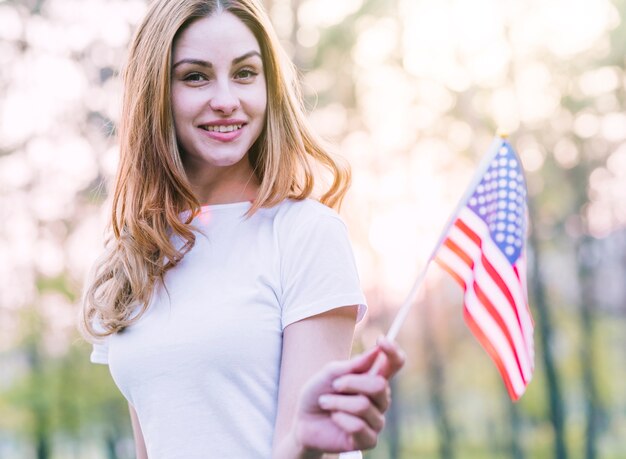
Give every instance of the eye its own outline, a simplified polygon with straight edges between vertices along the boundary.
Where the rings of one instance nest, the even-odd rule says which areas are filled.
[[[184,76],[183,81],[190,82],[199,82],[207,80],[206,76],[200,73],[196,72],[192,72]]]
[[[258,72],[253,69],[249,68],[243,68],[238,71],[237,71],[235,75],[235,79],[240,80],[246,81],[250,81],[254,79],[258,74]]]

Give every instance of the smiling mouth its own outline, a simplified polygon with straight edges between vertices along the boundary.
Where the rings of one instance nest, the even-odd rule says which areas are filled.
[[[236,131],[242,128],[244,124],[236,124],[234,125],[224,125],[200,126],[200,128],[206,131],[212,132],[216,132],[225,133]]]

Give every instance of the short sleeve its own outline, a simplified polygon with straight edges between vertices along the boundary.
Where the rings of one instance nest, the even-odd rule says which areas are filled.
[[[90,360],[92,363],[108,365],[108,337],[99,340],[93,344],[92,351],[90,355]],[[96,331],[104,331],[98,320],[94,320],[94,327]]]
[[[101,342],[93,344],[92,351],[90,355],[90,362],[98,364],[103,364],[108,365],[108,344],[105,340],[105,342]]]
[[[366,311],[366,301],[361,289],[356,265],[346,226],[338,216],[324,213],[288,229],[284,244],[281,248],[282,318],[282,328],[302,319],[344,306],[358,305],[357,322],[362,319]]]

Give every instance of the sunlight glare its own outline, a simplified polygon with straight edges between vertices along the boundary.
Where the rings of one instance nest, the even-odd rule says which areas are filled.
[[[550,71],[544,64],[537,62],[533,63],[528,63],[518,70],[515,80],[516,85],[517,99],[520,109],[520,117],[523,122],[528,123],[534,123],[541,122],[552,116],[559,107],[561,95],[553,83]]]
[[[0,39],[8,41],[14,41],[21,38],[23,31],[23,25],[21,17],[13,6],[9,4],[5,5],[0,5]]]
[[[566,58],[591,48],[601,35],[608,29],[615,27],[619,21],[619,16],[613,5],[608,0],[554,0],[543,3],[537,12],[539,21],[541,22],[542,34],[538,33],[537,37],[543,36],[547,47],[559,57]]]
[[[383,64],[392,54],[398,48],[397,39],[398,29],[397,22],[390,18],[384,18],[378,20],[369,26],[359,35],[355,46],[352,53],[355,63],[365,68],[370,66]]]
[[[615,113],[609,113],[602,117],[601,124],[601,133],[605,139],[611,142],[617,142],[626,139],[626,115],[620,111]]]
[[[403,64],[406,71],[418,77],[432,78],[439,81],[443,81],[454,90],[461,91],[469,87],[470,81],[468,74],[458,63],[454,39],[455,34],[453,25],[450,20],[451,14],[450,8],[445,3],[432,3],[416,2],[412,0],[401,0],[399,4],[400,17],[404,20],[403,29],[402,44],[404,51]]]
[[[362,6],[363,0],[306,0],[300,6],[298,13],[298,19],[301,24],[313,27],[327,28],[340,23],[349,15],[355,13]]]
[[[0,156],[0,191],[7,193],[24,187],[32,180],[34,175],[22,151],[16,151],[11,154],[4,156]]]
[[[626,177],[626,143],[622,143],[615,151],[610,154],[607,160],[607,167],[609,171],[613,174],[617,176],[621,175]]]
[[[104,243],[105,213],[108,213],[109,207],[104,204],[101,209],[89,209],[69,236],[65,244],[67,268],[71,276],[75,279],[83,279],[96,259],[101,254]]]
[[[595,136],[599,132],[600,126],[600,121],[597,115],[594,114],[587,111],[583,111],[576,115],[573,125],[573,129],[576,134],[577,135],[582,138],[590,138]]]
[[[558,141],[555,146],[553,153],[556,160],[560,166],[566,169],[569,169],[576,166],[579,162],[579,153],[577,145],[569,138],[563,138]]]
[[[369,234],[369,242],[371,247],[379,256],[379,278],[377,283],[384,286],[389,297],[398,301],[407,293],[411,286],[412,281],[417,274],[417,267],[424,263],[424,257],[418,257],[418,245],[420,241],[418,230],[421,218],[412,203],[398,202],[382,210],[374,216],[370,225]]]
[[[514,132],[520,127],[520,116],[517,97],[515,91],[509,87],[503,87],[493,91],[490,102],[491,110],[494,120],[499,128],[509,132]]]
[[[587,223],[591,235],[596,238],[603,238],[610,234],[615,225],[614,216],[611,208],[607,203],[595,201],[588,204],[585,209]]]
[[[620,81],[620,70],[614,67],[602,67],[595,69],[589,70],[583,73],[578,80],[578,84],[584,96],[595,97],[605,93],[614,91],[619,87]]]
[[[342,104],[336,103],[331,103],[310,113],[309,118],[316,131],[320,133],[324,137],[330,139],[339,137],[347,129],[348,117],[347,110]]]
[[[54,277],[60,275],[65,267],[65,260],[61,245],[56,241],[46,238],[40,238],[36,245],[36,250],[35,264],[38,270],[43,276],[50,277]]]
[[[537,172],[543,165],[545,157],[545,152],[542,147],[531,139],[526,137],[519,140],[518,143],[518,151],[525,170],[529,172]]]
[[[414,121],[408,114],[415,96],[415,87],[401,70],[388,66],[384,66],[357,77],[356,85],[358,90],[362,92],[361,101],[364,121],[369,130],[375,143],[384,151],[395,149],[401,150],[408,148],[416,133]]]

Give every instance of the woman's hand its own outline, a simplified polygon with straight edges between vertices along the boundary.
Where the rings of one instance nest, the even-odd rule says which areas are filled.
[[[403,353],[398,346],[382,337],[376,347],[347,361],[338,361],[329,363],[306,384],[301,391],[292,435],[296,445],[304,451],[333,453],[373,448],[377,444],[378,436],[385,424],[384,414],[391,403],[389,379],[403,367],[405,359]]]

